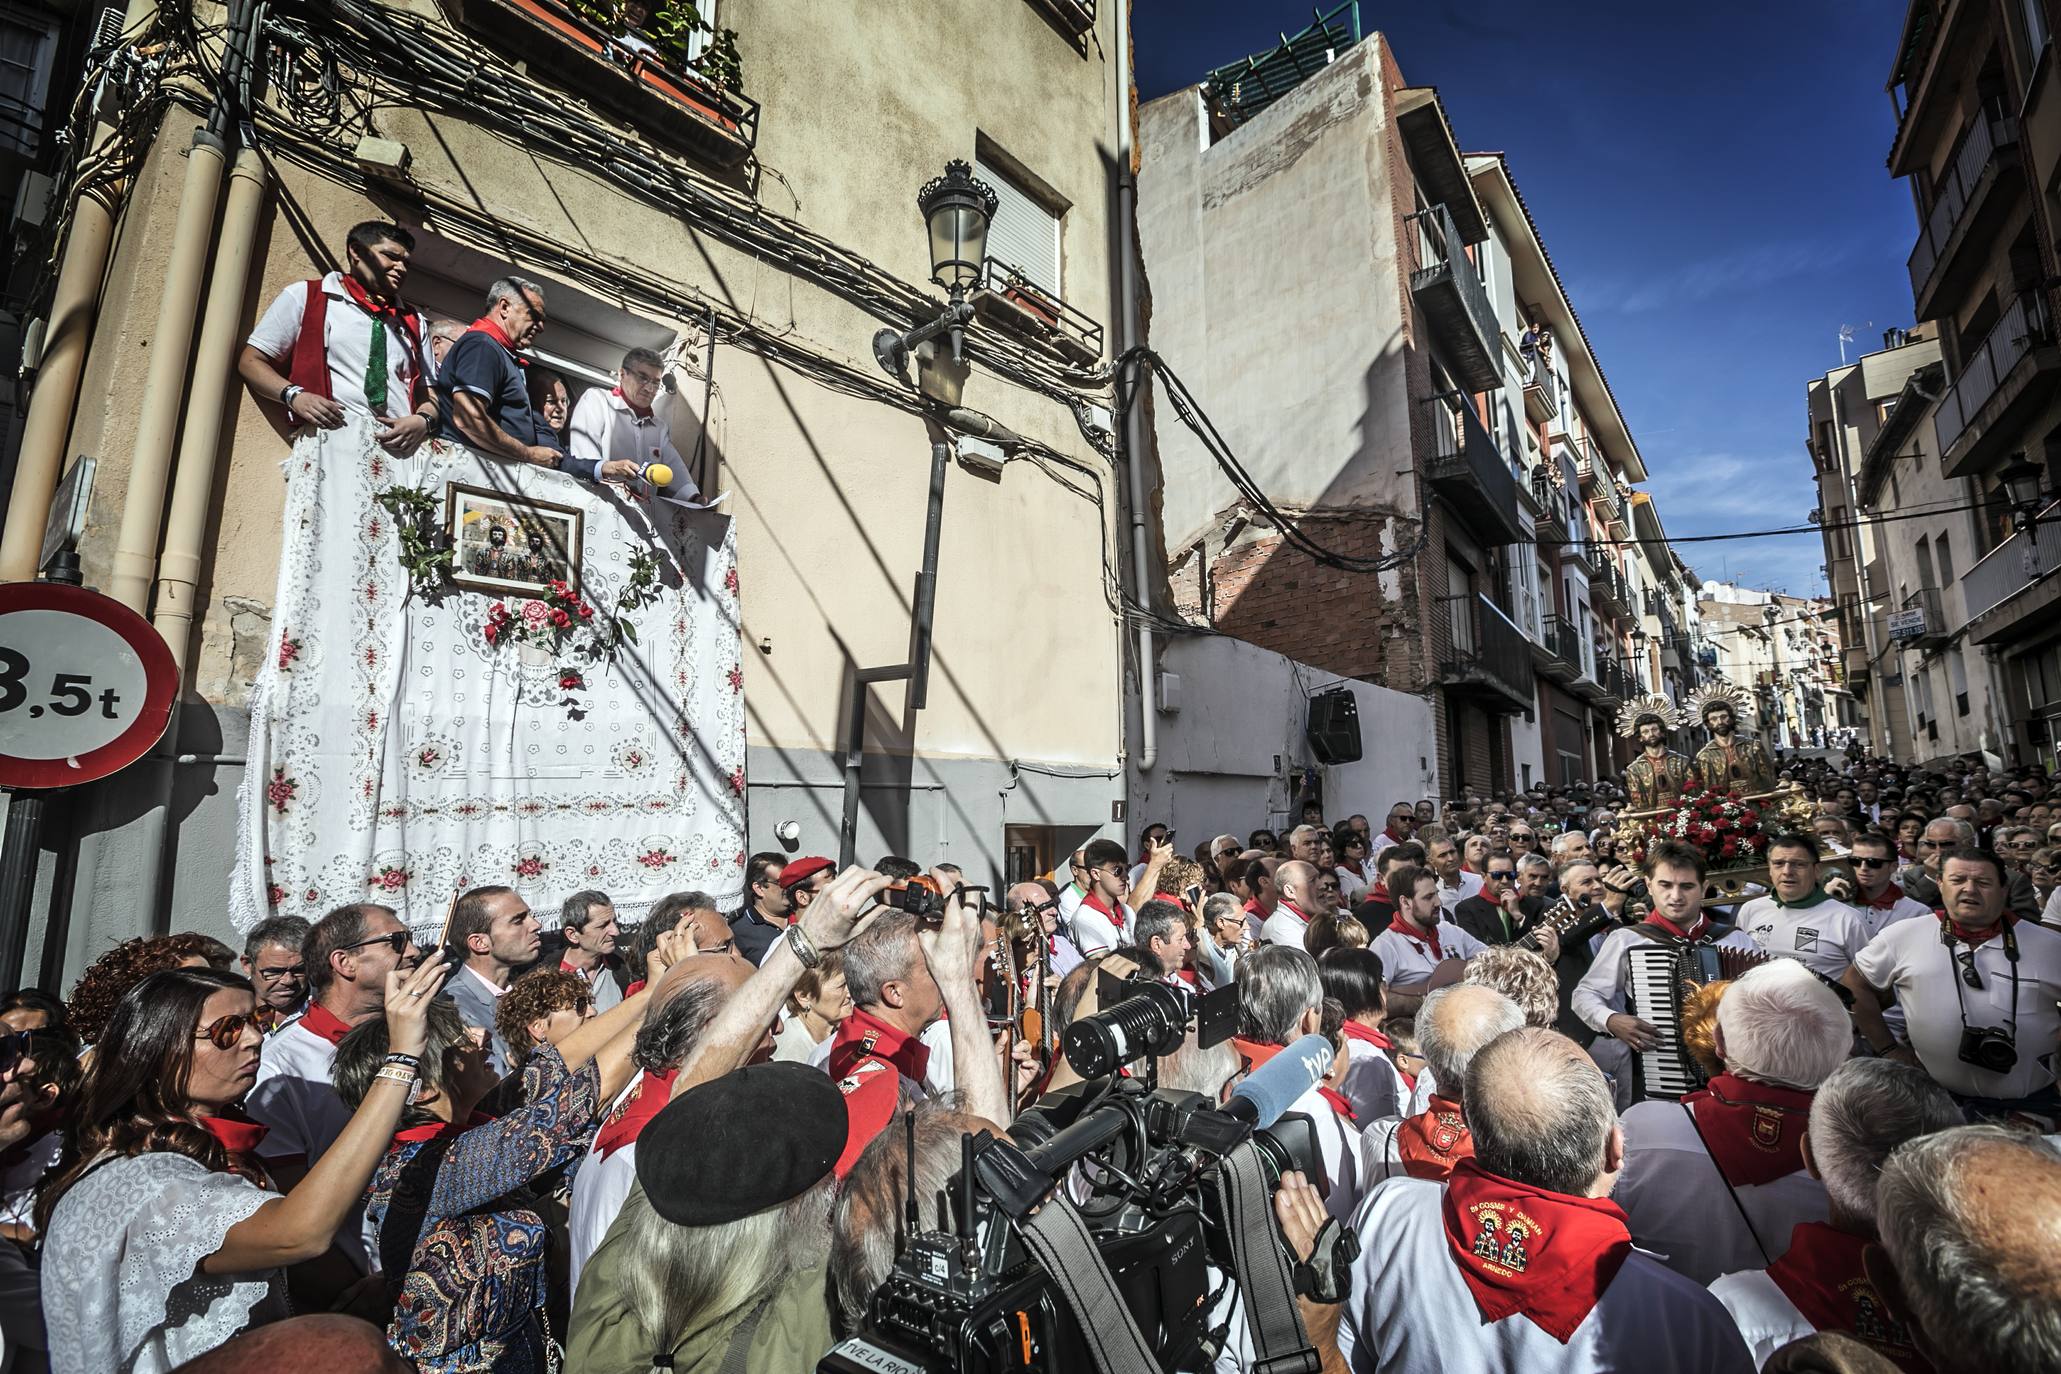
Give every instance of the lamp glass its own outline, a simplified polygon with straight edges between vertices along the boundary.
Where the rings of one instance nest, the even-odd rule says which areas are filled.
[[[2041,472],[2037,466],[2027,460],[2023,453],[2017,453],[1999,469],[1996,475],[2008,501],[2015,506],[2029,506],[2039,501]]]
[[[990,218],[978,205],[957,197],[947,196],[931,208],[928,219],[933,281],[951,290],[968,287],[977,279],[984,256]]]

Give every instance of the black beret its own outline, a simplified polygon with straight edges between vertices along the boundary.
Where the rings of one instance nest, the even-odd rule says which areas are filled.
[[[824,1071],[798,1062],[782,1061],[749,1066],[693,1088],[674,1099],[644,1126],[637,1138],[636,1174],[654,1210],[666,1220],[682,1226],[711,1226],[737,1220],[793,1199],[829,1175],[847,1143],[848,1121],[844,1097]]]

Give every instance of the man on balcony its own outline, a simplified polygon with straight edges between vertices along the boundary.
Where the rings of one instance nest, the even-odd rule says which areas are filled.
[[[509,277],[494,282],[488,294],[485,314],[449,348],[435,386],[443,430],[485,455],[506,461],[558,468],[563,460],[563,450],[544,440],[543,428],[532,406],[525,372],[528,362],[518,354],[541,334],[547,319],[542,286],[525,278]]]
[[[581,396],[572,413],[567,470],[592,481],[638,479],[651,464],[664,464],[675,474],[668,490],[677,497],[691,499],[699,495],[665,423],[653,410],[665,369],[659,353],[639,346],[625,353],[618,374],[618,383],[611,391],[592,387]]]
[[[292,427],[341,428],[350,414],[369,416],[382,423],[374,436],[389,452],[405,457],[435,431],[438,409],[429,391],[423,318],[400,299],[415,241],[404,228],[376,220],[354,225],[346,240],[346,270],[290,285],[275,298],[251,334],[238,359],[238,373],[257,400],[283,406]]]

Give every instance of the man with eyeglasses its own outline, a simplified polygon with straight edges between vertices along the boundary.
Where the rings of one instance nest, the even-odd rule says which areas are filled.
[[[334,909],[311,927],[299,951],[307,972],[310,999],[302,1013],[264,1041],[256,1079],[244,1103],[247,1113],[270,1130],[257,1147],[277,1188],[287,1190],[301,1179],[349,1123],[352,1114],[334,1087],[332,1072],[336,1047],[354,1027],[383,1016],[386,976],[394,970],[414,968],[421,960],[409,931],[390,908],[372,903],[356,903]],[[362,1271],[369,1271],[375,1241],[354,1221],[339,1229],[337,1246]]]
[[[304,918],[284,916],[271,918],[254,927],[247,936],[242,961],[256,995],[261,1030],[268,1038],[299,1012],[307,994],[306,968],[301,948],[311,926]]]
[[[2052,1065],[2061,1030],[2061,935],[2006,911],[2005,867],[1993,853],[1961,846],[1942,857],[1940,885],[1946,900],[1932,919],[1894,922],[1866,947],[1842,981],[1855,993],[1854,1022],[1876,1053],[1917,1063],[1976,1117],[2001,1117],[2023,1112],[2052,1121],[2061,1115],[2061,1100]],[[1882,1004],[1891,997],[1905,1012],[1907,1044],[1897,1043],[1883,1019]]]
[[[1006,909],[1018,914],[1027,928],[1041,932],[1046,945],[1046,960],[1050,977],[1062,977],[1083,962],[1081,954],[1069,936],[1060,927],[1057,902],[1041,882],[1027,881],[1011,885],[1005,896]]]
[[[1485,945],[1511,944],[1544,906],[1543,901],[1523,899],[1517,888],[1516,862],[1511,856],[1489,858],[1481,877],[1480,890],[1458,902],[1451,911],[1454,923]]]
[[[584,392],[573,409],[565,470],[591,482],[636,480],[653,463],[669,466],[674,476],[666,492],[679,499],[696,499],[699,493],[664,421],[654,409],[664,378],[664,360],[652,348],[636,347],[624,354],[614,389],[591,388]]]
[[[1853,908],[1827,894],[1817,879],[1822,855],[1817,839],[1807,833],[1793,832],[1772,838],[1766,856],[1772,890],[1741,905],[1735,924],[1771,955],[1797,959],[1825,978],[1837,979],[1869,941],[1863,920]]]
[[[494,282],[489,290],[485,313],[447,352],[435,386],[441,429],[485,455],[513,463],[558,468],[564,456],[559,447],[542,441],[540,421],[532,407],[521,351],[531,346],[544,330],[547,318],[542,285],[524,278],[512,276]]]

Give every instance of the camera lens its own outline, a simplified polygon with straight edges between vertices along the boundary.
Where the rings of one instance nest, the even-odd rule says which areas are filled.
[[[1183,993],[1161,983],[1145,983],[1131,996],[1104,1011],[1077,1020],[1067,1028],[1061,1040],[1068,1064],[1084,1079],[1095,1079],[1145,1056],[1169,1054],[1182,1043],[1188,1018],[1187,998]]]

